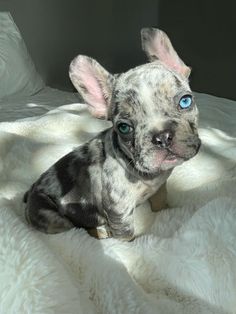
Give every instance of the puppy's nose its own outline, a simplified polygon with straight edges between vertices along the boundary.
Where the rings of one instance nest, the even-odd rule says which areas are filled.
[[[169,130],[165,130],[161,132],[153,135],[152,142],[155,145],[161,148],[166,148],[170,147],[171,144],[173,139],[173,132]]]

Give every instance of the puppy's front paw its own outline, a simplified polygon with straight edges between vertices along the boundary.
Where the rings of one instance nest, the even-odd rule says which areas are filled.
[[[135,236],[133,232],[130,232],[120,233],[116,231],[117,232],[112,231],[112,237],[121,241],[130,242],[134,240],[135,238]]]
[[[127,242],[132,242],[135,238],[135,236],[133,235],[131,236],[130,234],[130,236],[119,238],[119,240]]]
[[[88,234],[95,238],[100,239],[104,239],[111,238],[112,236],[112,235],[108,227],[109,226],[103,225],[104,226],[100,226],[95,228],[87,229]]]

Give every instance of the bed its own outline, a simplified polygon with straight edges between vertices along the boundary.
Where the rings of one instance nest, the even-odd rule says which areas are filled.
[[[135,210],[135,231],[138,237],[132,242],[127,243],[112,239],[108,239],[99,241],[91,237],[82,229],[75,229],[56,235],[46,235],[32,229],[25,223],[24,214],[23,194],[37,177],[60,157],[107,127],[110,123],[92,118],[77,94],[61,91],[45,86],[35,69],[18,30],[9,13],[0,13],[0,69],[6,71],[1,77],[0,100],[0,256],[0,313],[41,313],[46,314],[61,313],[100,313],[109,314],[118,313],[133,314],[142,313],[188,314],[211,313],[217,314],[236,313],[236,122],[236,102],[201,93],[195,93],[200,113],[199,130],[203,145],[201,151],[195,158],[176,168],[168,181],[168,208],[153,214],[147,202]],[[10,80],[19,72],[14,68],[11,73],[12,64],[7,62],[6,54],[2,51],[10,34],[15,37],[14,50],[16,57],[23,56],[22,70],[25,75],[23,84],[21,76],[15,79],[17,86]],[[18,39],[17,52],[15,46]],[[4,26],[7,31],[4,35]]]

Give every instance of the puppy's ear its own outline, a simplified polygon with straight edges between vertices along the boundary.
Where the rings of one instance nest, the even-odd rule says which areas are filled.
[[[189,77],[191,70],[188,66],[186,66],[182,60],[181,60],[171,44],[170,40],[166,34],[162,31],[158,29],[152,28],[143,28],[141,31],[141,36],[142,48],[147,55],[150,61],[160,60],[162,62],[169,68],[187,79]]]
[[[107,118],[108,114],[108,109],[112,93],[112,75],[107,72],[98,62],[93,59],[83,55],[79,55],[71,62],[69,70],[69,75],[72,82],[75,87],[81,95],[87,104],[90,104],[89,109],[93,116],[100,118]]]

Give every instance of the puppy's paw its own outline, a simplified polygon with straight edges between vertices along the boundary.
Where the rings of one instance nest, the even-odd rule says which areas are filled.
[[[87,229],[88,234],[95,238],[100,239],[104,239],[111,238],[112,236],[112,235],[108,227],[109,226],[103,225],[104,226],[100,226],[95,228]]]
[[[134,241],[135,237],[133,234],[132,236],[130,236],[119,238],[119,240],[126,242],[130,242]]]
[[[117,233],[112,233],[113,238],[120,240],[120,241],[129,242],[133,241],[135,238],[135,236],[133,232],[119,233],[115,232]]]

